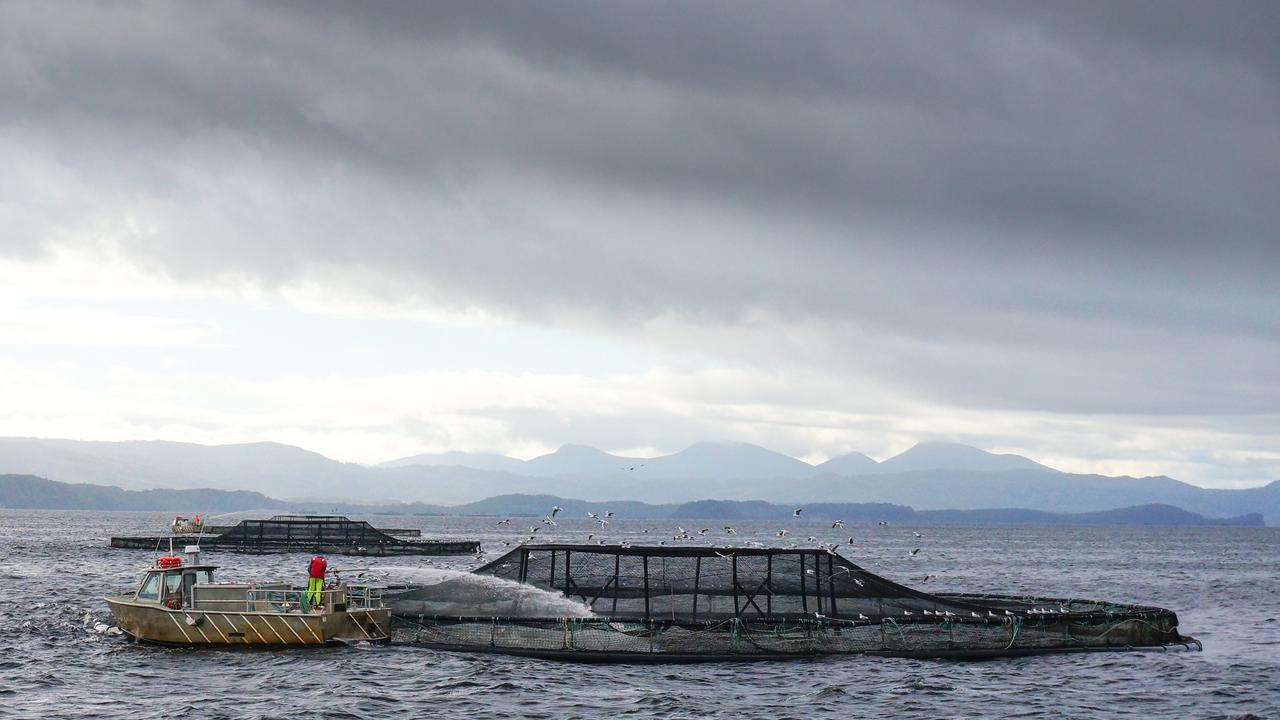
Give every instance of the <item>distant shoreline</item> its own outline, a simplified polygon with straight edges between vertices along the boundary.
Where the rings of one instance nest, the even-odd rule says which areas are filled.
[[[564,517],[587,517],[587,513],[613,509],[619,517],[635,519],[773,520],[792,516],[792,507],[760,501],[708,500],[671,504],[653,504],[635,501],[592,502],[547,495],[509,494],[453,506],[418,503],[363,504],[312,500],[279,500],[256,492],[207,489],[126,490],[112,486],[62,483],[31,475],[0,475],[0,509],[174,512],[184,514],[241,512],[250,510],[361,514],[389,514],[449,517],[490,516],[540,518],[551,506],[563,507]],[[810,503],[805,506],[805,517],[817,520],[844,520],[851,523],[884,522],[924,524],[1041,524],[1266,527],[1262,514],[1256,513],[1217,519],[1160,502],[1093,512],[1057,513],[1019,508],[920,510],[904,505],[885,503]]]

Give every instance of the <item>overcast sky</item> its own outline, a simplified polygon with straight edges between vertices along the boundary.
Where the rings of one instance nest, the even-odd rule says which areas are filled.
[[[1165,474],[1206,486],[1251,486],[1280,478],[1280,6],[1277,2],[730,2],[667,3],[0,3],[0,435],[225,443],[274,439],[359,463],[439,450],[495,451],[528,458],[572,441],[633,454],[672,452],[700,440],[749,441],[815,462],[853,449],[883,459],[921,440],[955,440],[1081,472]]]

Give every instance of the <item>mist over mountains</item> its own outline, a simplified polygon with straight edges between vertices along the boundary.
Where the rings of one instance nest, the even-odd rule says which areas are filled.
[[[276,443],[213,446],[157,441],[99,442],[27,438],[0,438],[0,473],[31,474],[61,482],[112,485],[131,490],[204,488],[255,491],[274,498],[370,503],[414,502],[454,506],[500,495],[543,494],[593,501],[633,500],[663,505],[704,500],[759,500],[777,503],[896,503],[923,511],[1021,508],[1057,513],[1081,513],[1160,503],[1217,518],[1260,512],[1271,526],[1280,522],[1280,482],[1244,490],[1206,490],[1166,477],[1136,478],[1064,473],[1021,456],[992,454],[969,446],[947,443],[922,443],[881,463],[855,452],[815,465],[758,446],[738,443],[699,443],[674,454],[653,458],[622,457],[581,445],[566,445],[555,452],[526,461],[493,454],[448,453],[412,456],[372,467],[335,461],[313,452]]]

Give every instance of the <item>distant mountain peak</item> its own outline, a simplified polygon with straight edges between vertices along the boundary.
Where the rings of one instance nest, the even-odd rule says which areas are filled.
[[[1034,469],[1057,472],[1050,468],[1020,455],[992,453],[975,447],[955,442],[937,441],[926,441],[918,443],[906,451],[879,464],[878,472],[884,473],[926,470],[964,470],[993,471],[1023,469]]]

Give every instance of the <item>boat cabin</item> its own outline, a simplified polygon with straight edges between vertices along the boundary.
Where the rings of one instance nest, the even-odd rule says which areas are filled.
[[[180,609],[193,606],[197,585],[211,585],[217,566],[201,564],[175,564],[171,561],[163,563],[158,562],[144,573],[135,595],[135,600],[139,602],[153,602],[174,609]],[[176,556],[165,556],[159,560],[179,559]]]

